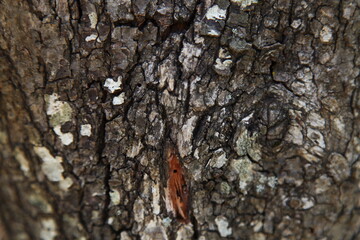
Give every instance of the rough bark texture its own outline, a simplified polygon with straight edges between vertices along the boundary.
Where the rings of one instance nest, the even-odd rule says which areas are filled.
[[[359,239],[360,219],[360,126],[359,111],[360,105],[359,74],[360,0],[203,0],[91,0],[0,0],[0,146],[0,239],[259,239]],[[175,145],[185,169],[190,191],[191,223],[186,225],[175,220],[167,210],[164,199],[167,180],[167,162],[164,158],[165,146],[171,143]]]

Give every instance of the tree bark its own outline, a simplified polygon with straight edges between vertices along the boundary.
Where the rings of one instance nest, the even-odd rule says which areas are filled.
[[[197,0],[154,1],[144,0],[0,0],[0,7],[0,203],[0,239],[293,239],[360,239],[360,160],[360,101],[359,78],[360,1],[312,0]],[[180,220],[169,204],[168,189],[169,176],[166,152],[169,145],[174,147],[184,175],[184,193],[189,202],[189,223]],[[178,186],[174,177],[170,186]],[[181,196],[172,191],[172,199]]]

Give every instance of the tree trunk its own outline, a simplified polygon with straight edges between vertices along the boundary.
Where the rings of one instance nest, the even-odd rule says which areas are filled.
[[[360,0],[311,0],[298,1],[284,0],[177,0],[173,1],[127,0],[0,0],[0,145],[0,239],[295,239],[360,239],[360,114],[359,68]],[[172,158],[165,152],[174,147]]]

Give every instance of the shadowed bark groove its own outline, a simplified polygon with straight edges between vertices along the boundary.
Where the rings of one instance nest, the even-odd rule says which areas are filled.
[[[341,1],[243,0],[178,0],[174,1],[156,0],[58,0],[54,1],[32,0],[1,0],[0,8],[0,239],[311,239],[358,239],[360,226],[360,167],[359,70],[360,2],[356,0]],[[165,151],[169,145],[175,145],[187,186],[176,186],[176,178],[170,182],[179,189],[189,189],[189,196],[171,193],[174,200],[179,195],[189,197],[189,224],[176,221],[167,197],[168,167]]]

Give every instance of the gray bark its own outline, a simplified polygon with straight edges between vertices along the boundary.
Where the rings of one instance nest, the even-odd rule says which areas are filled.
[[[360,104],[359,73],[360,1],[312,0],[297,1],[283,0],[206,0],[202,1],[130,0],[18,0],[0,0],[0,239],[319,239],[359,239],[360,223],[360,125],[359,112]],[[167,163],[164,153],[168,144],[175,145],[186,173],[185,177],[190,189],[190,224],[179,223],[166,207]]]

